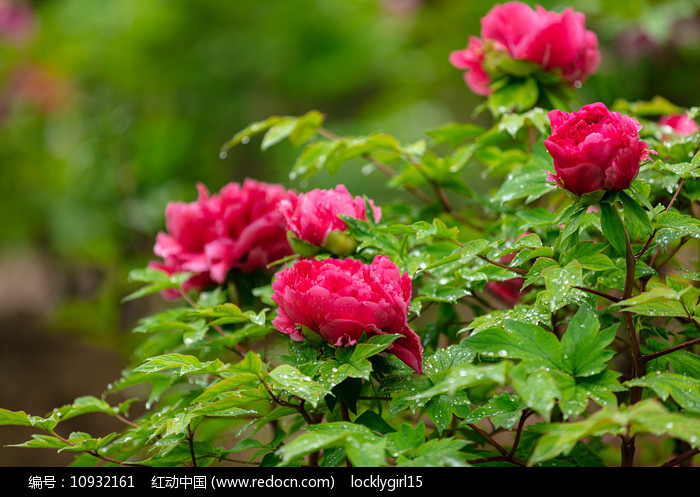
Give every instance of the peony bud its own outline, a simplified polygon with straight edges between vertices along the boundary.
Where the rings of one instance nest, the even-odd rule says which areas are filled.
[[[361,197],[352,197],[344,185],[339,185],[333,190],[325,190],[315,189],[305,194],[301,194],[295,199],[282,202],[280,208],[289,229],[295,238],[312,246],[321,247],[334,254],[342,257],[351,254],[355,250],[357,243],[347,231],[347,225],[339,216],[339,214],[367,221],[365,202]],[[381,210],[370,201],[375,222],[379,221],[381,217]]]

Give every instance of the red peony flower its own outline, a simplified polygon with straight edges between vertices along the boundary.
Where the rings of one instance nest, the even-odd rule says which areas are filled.
[[[600,62],[597,37],[593,32],[585,29],[585,16],[569,8],[560,13],[548,11],[538,5],[535,10],[522,2],[508,2],[494,7],[481,20],[481,38],[472,37],[465,49],[452,52],[449,60],[456,68],[466,70],[465,80],[470,89],[479,95],[487,95],[492,92],[488,86],[492,80],[486,63],[489,52],[504,55],[513,59],[532,61],[546,71],[560,71],[563,80],[573,85],[582,82],[597,69]]]
[[[158,233],[154,250],[155,254],[163,258],[163,263],[155,262],[150,265],[167,273],[190,272],[195,274],[184,284],[185,289],[195,288],[200,289],[213,284],[222,284],[230,270],[234,269],[246,273],[265,266],[273,261],[293,253],[286,238],[286,224],[278,208],[281,201],[293,199],[296,195],[280,185],[273,185],[246,179],[242,186],[237,183],[228,183],[218,194],[210,195],[205,186],[198,183],[199,197],[192,203],[172,202],[166,206],[166,232]],[[170,292],[165,296],[174,297],[174,293]]]
[[[579,196],[593,191],[602,190],[620,191],[628,188],[638,173],[640,162],[653,153],[639,137],[641,126],[636,119],[609,111],[603,103],[595,103],[582,107],[579,112],[567,113],[555,110],[548,113],[553,133],[543,143],[553,158],[556,174],[550,177],[560,186]]]
[[[687,136],[699,131],[698,124],[686,114],[674,114],[661,117],[659,121],[659,125],[669,127],[672,133],[678,136]]]
[[[411,279],[407,273],[401,274],[398,267],[385,256],[377,256],[370,265],[351,259],[301,260],[277,274],[272,286],[274,292],[271,298],[279,305],[277,316],[272,323],[279,330],[298,342],[306,339],[300,327],[304,326],[332,345],[344,347],[356,344],[364,331],[368,337],[380,334],[400,334],[404,336],[393,342],[388,350],[417,372],[421,374],[423,349],[419,337],[408,325],[407,316],[411,295]]]

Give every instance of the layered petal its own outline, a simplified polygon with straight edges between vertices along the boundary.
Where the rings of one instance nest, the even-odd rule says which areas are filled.
[[[582,107],[579,112],[567,113],[556,110],[549,112],[552,134],[543,143],[552,157],[556,173],[553,178],[559,185],[577,195],[581,195],[598,190],[617,191],[627,189],[638,174],[640,162],[649,157],[650,150],[639,137],[640,124],[636,119],[609,111],[603,103],[595,103]]]
[[[286,238],[286,225],[278,206],[282,200],[294,201],[296,196],[279,185],[272,185],[248,179],[242,184],[230,183],[212,196],[203,184],[198,184],[198,199],[193,202],[171,202],[166,207],[166,232],[158,233],[153,252],[164,260],[151,266],[170,274],[181,272],[192,272],[192,276],[185,285],[185,289],[201,289],[211,285],[224,283],[231,270],[249,272],[264,267],[271,262],[293,253]],[[164,292],[165,297],[174,297],[173,292]]]
[[[364,334],[369,337],[379,334],[398,334],[402,336],[387,349],[416,371],[421,372],[423,349],[418,336],[408,325],[407,315],[411,294],[411,280],[407,273],[401,274],[397,266],[384,256],[377,256],[370,265],[351,259],[301,260],[277,274],[272,286],[273,290],[272,300],[278,304],[278,312],[272,323],[279,331],[289,334],[292,339],[300,341],[305,339],[302,326],[318,334],[322,339],[335,346],[344,347],[356,344]]]

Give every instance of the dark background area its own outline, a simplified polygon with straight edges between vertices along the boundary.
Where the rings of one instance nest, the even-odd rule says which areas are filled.
[[[326,126],[337,134],[362,135],[379,129],[407,141],[425,138],[425,131],[450,121],[490,123],[487,115],[472,115],[482,99],[465,88],[461,72],[448,65],[449,52],[465,47],[469,36],[479,34],[479,20],[496,2],[453,0],[51,0],[26,2],[2,0],[0,8],[0,92],[0,358],[0,407],[41,415],[82,395],[101,395],[108,383],[118,378],[138,337],[130,332],[137,319],[164,305],[158,296],[122,305],[121,298],[135,288],[126,281],[129,270],[145,266],[151,258],[155,235],[164,225],[163,213],[168,200],[194,200],[196,181],[202,181],[213,191],[249,175],[300,190],[345,183],[352,193],[367,193],[380,203],[392,201],[392,193],[352,170],[342,169],[335,178],[323,174],[308,181],[292,181],[287,177],[296,151],[285,143],[261,153],[255,140],[219,159],[219,146],[250,122],[276,115],[299,115],[315,108],[326,115]],[[700,3],[696,1],[606,1],[538,2],[558,12],[569,6],[587,15],[587,27],[597,33],[603,58],[599,70],[579,91],[582,102],[649,99],[659,94],[684,108],[700,104]],[[0,466],[64,465],[72,456],[48,450],[4,448],[0,448]],[[73,419],[71,429],[102,435],[121,428],[101,415]],[[25,442],[34,431],[0,426],[0,445]]]

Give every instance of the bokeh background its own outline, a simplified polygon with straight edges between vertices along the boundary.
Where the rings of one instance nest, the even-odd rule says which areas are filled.
[[[195,200],[197,180],[214,189],[249,176],[302,190],[344,182],[353,193],[368,193],[380,203],[393,200],[380,179],[342,168],[336,177],[321,175],[303,183],[287,177],[296,151],[285,143],[261,153],[254,140],[220,159],[219,147],[246,124],[273,115],[299,115],[315,108],[326,115],[326,126],[338,134],[362,134],[380,130],[407,141],[425,138],[425,131],[450,121],[490,123],[488,115],[473,113],[482,100],[466,89],[460,72],[448,64],[449,52],[465,47],[469,36],[479,34],[479,19],[497,2],[459,0],[0,0],[0,407],[41,415],[82,395],[100,395],[110,381],[117,379],[137,338],[129,332],[137,320],[163,304],[157,297],[121,304],[121,298],[136,288],[126,280],[129,270],[145,266],[151,258],[155,235],[164,225],[163,213],[168,200]],[[542,1],[536,3],[558,12],[569,6],[586,14],[588,27],[597,33],[603,58],[598,72],[578,91],[582,101],[648,100],[658,94],[683,107],[700,105],[700,0]],[[0,466],[64,465],[72,456],[48,450],[0,448]],[[74,429],[102,435],[118,429],[102,416],[76,418]],[[0,427],[0,445],[25,442],[33,431]]]

